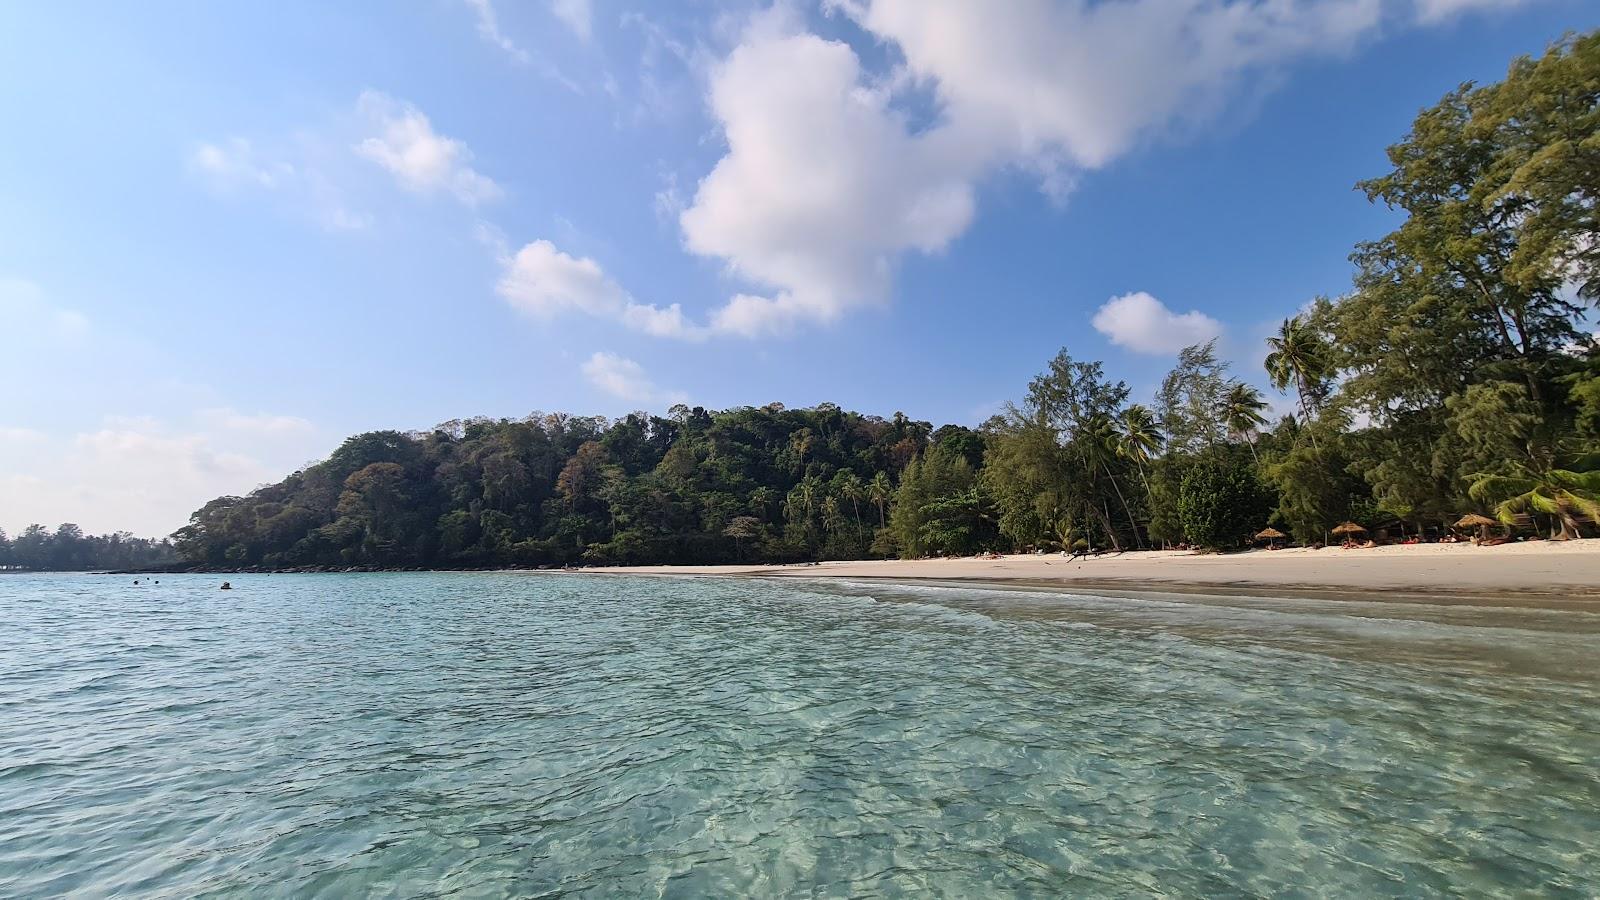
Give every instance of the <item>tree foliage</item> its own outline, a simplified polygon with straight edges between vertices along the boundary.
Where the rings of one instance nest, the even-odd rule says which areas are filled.
[[[0,529],[0,567],[37,571],[75,571],[132,569],[170,564],[178,559],[171,542],[139,538],[123,531],[104,535],[86,535],[78,525],[64,522],[54,531],[40,524],[30,524],[11,539]]]

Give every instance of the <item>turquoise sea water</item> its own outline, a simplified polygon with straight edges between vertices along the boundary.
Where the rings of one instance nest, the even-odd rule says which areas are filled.
[[[218,592],[219,576],[163,576],[158,586],[119,576],[0,576],[0,896],[1069,896],[1596,896],[1600,873],[1600,612],[1403,603],[1178,597],[1123,599],[1047,592],[765,580],[661,579],[521,574],[230,576],[236,591]]]

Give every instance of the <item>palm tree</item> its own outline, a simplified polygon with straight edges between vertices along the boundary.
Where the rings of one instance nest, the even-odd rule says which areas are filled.
[[[1250,385],[1236,381],[1231,384],[1225,397],[1223,407],[1224,421],[1230,432],[1248,441],[1253,457],[1259,463],[1255,447],[1255,437],[1260,426],[1266,424],[1267,420],[1262,414],[1267,405],[1260,391]]]
[[[778,500],[779,496],[776,490],[763,486],[755,489],[751,492],[748,505],[750,510],[764,521],[770,509]]]
[[[1124,409],[1116,423],[1118,441],[1116,450],[1119,456],[1133,460],[1147,489],[1147,495],[1151,494],[1145,467],[1154,454],[1162,448],[1165,439],[1151,410],[1141,404],[1134,404]]]
[[[824,497],[821,505],[823,526],[825,531],[831,534],[838,531],[843,524],[844,520],[838,497],[830,494]]]
[[[1469,496],[1480,502],[1495,503],[1495,515],[1506,524],[1513,524],[1518,513],[1536,512],[1554,516],[1560,524],[1560,531],[1551,537],[1557,540],[1568,540],[1579,536],[1577,516],[1581,514],[1593,520],[1600,520],[1600,470],[1580,472],[1557,468],[1537,469],[1518,462],[1513,464],[1513,474],[1476,474],[1468,490]]]
[[[867,487],[854,472],[848,471],[839,480],[839,492],[841,497],[851,503],[858,530],[861,525],[859,510],[859,501],[866,496]]]
[[[1266,342],[1272,350],[1263,363],[1274,387],[1283,392],[1291,383],[1295,386],[1303,416],[1308,424],[1318,395],[1330,372],[1331,366],[1327,344],[1317,332],[1299,316],[1283,320],[1278,334],[1267,338]],[[1313,444],[1316,448],[1315,434],[1308,429]]]
[[[1115,420],[1106,415],[1095,415],[1085,422],[1084,449],[1092,480],[1096,465],[1107,476],[1120,503],[1123,507],[1128,521],[1134,533],[1136,544],[1142,549],[1143,543],[1137,522],[1120,488],[1119,482],[1107,461],[1117,454],[1119,446],[1119,434]],[[1113,532],[1110,536],[1115,546],[1117,542]]]
[[[880,519],[880,528],[886,527],[885,509],[894,491],[885,472],[879,470],[867,486],[868,499],[877,507]]]
[[[813,523],[815,507],[819,492],[817,479],[813,477],[803,478],[789,493],[785,505],[785,515],[791,521],[800,520],[803,524],[809,534]]]

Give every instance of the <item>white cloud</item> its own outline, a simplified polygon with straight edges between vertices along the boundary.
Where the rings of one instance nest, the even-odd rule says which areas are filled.
[[[464,0],[473,10],[476,16],[478,33],[483,40],[503,50],[519,63],[528,63],[531,58],[527,51],[517,45],[501,31],[496,12],[490,0]]]
[[[313,431],[314,427],[310,421],[297,416],[266,414],[243,414],[231,408],[221,407],[202,410],[198,414],[201,419],[218,428],[260,436],[276,436],[305,434]]]
[[[592,35],[592,15],[591,0],[550,0],[550,8],[553,15],[570,29],[583,41],[589,41]]]
[[[1139,353],[1154,354],[1174,353],[1188,346],[1204,342],[1220,335],[1223,328],[1218,321],[1197,311],[1176,314],[1151,294],[1136,292],[1112,298],[1099,308],[1092,320],[1093,326],[1115,344]]]
[[[213,185],[223,190],[245,185],[269,189],[277,189],[295,177],[295,168],[287,162],[262,159],[250,141],[241,137],[234,137],[220,143],[200,143],[193,152],[190,159],[191,166],[210,180]]]
[[[508,261],[497,289],[501,296],[523,311],[541,317],[549,317],[569,309],[596,315],[612,314],[626,305],[627,293],[606,275],[598,264],[590,258],[575,258],[560,251],[550,241],[538,240],[526,245]]]
[[[973,165],[942,128],[914,137],[884,91],[865,88],[858,59],[847,45],[790,30],[790,23],[770,15],[756,22],[738,48],[712,73],[710,105],[726,136],[729,151],[702,181],[680,221],[689,251],[725,260],[732,273],[773,292],[771,296],[741,295],[712,317],[719,329],[746,335],[780,331],[796,323],[833,321],[849,306],[885,300],[895,258],[904,251],[938,252],[967,227],[974,213]]]
[[[1154,0],[976,3],[965,0],[833,0],[825,6],[842,12],[904,59],[892,72],[866,73],[851,46],[814,35],[781,7],[754,18],[727,57],[710,73],[708,104],[727,142],[726,153],[704,178],[679,220],[688,251],[718,260],[749,286],[711,316],[714,329],[753,336],[831,321],[852,308],[885,300],[898,259],[908,253],[938,254],[967,229],[975,217],[977,183],[1000,170],[1035,174],[1045,192],[1059,200],[1088,171],[1105,166],[1145,140],[1212,119],[1263,73],[1302,57],[1340,53],[1377,30],[1384,0]],[[914,121],[901,110],[920,110],[931,96],[931,109]]]
[[[349,208],[339,182],[324,171],[327,161],[316,141],[307,134],[264,150],[247,138],[236,136],[216,142],[199,143],[187,159],[189,170],[218,194],[241,194],[252,191],[277,197],[287,207],[309,217],[325,230],[337,232],[359,231],[371,226],[372,216]]]
[[[589,257],[577,258],[562,252],[549,241],[537,240],[524,246],[513,256],[502,258],[502,274],[496,288],[498,294],[517,309],[539,318],[549,318],[562,313],[575,312],[618,321],[630,328],[653,336],[695,339],[706,337],[706,329],[686,322],[678,303],[664,308],[636,302]]]
[[[1498,9],[1507,9],[1522,5],[1526,0],[1417,0],[1417,19],[1424,24],[1437,24],[1465,13]]]
[[[864,28],[901,49],[910,76],[933,86],[953,127],[991,152],[1029,161],[1062,156],[1069,165],[1092,170],[1126,152],[1138,138],[1182,120],[1208,117],[1224,106],[1247,73],[1304,56],[1339,52],[1380,24],[1381,0],[1236,0],[1229,2],[1150,0],[1104,3],[1016,0],[1003,4],[975,4],[958,0],[871,0],[846,10]]]
[[[72,436],[32,442],[24,451],[10,452],[0,446],[0,511],[7,518],[0,524],[14,531],[34,521],[50,525],[72,521],[95,533],[126,529],[145,536],[164,536],[183,524],[194,509],[216,496],[243,492],[282,475],[249,455],[224,448],[214,436],[201,432],[175,432],[149,420],[108,421],[104,427]]]
[[[580,366],[584,376],[595,387],[617,398],[634,403],[647,403],[660,402],[670,404],[685,402],[685,396],[680,392],[663,390],[656,385],[636,361],[607,352],[596,352]]]
[[[463,142],[435,133],[428,118],[413,105],[398,101],[380,92],[366,91],[358,99],[358,111],[369,127],[377,129],[378,133],[361,141],[355,149],[359,155],[378,164],[393,175],[401,186],[414,192],[427,194],[445,190],[470,206],[498,198],[502,192],[494,181],[476,171],[469,165],[473,155]]]

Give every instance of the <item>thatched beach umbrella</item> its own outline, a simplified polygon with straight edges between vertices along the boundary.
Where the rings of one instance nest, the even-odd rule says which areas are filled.
[[[1342,536],[1363,533],[1367,530],[1362,526],[1349,520],[1331,529],[1331,534]]]
[[[1480,531],[1480,540],[1487,540],[1489,536],[1488,528],[1493,525],[1498,524],[1495,520],[1480,514],[1473,513],[1462,516],[1455,524],[1456,528],[1478,527]]]
[[[1255,535],[1255,539],[1269,541],[1269,547],[1271,542],[1287,537],[1284,533],[1272,527],[1268,527],[1259,532]]]

